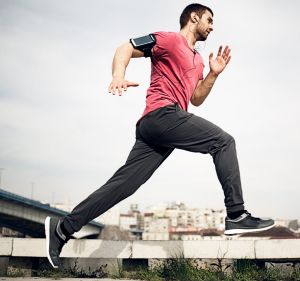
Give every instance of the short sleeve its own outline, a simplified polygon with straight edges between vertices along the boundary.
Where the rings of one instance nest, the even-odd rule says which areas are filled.
[[[164,55],[166,52],[172,48],[172,46],[174,38],[174,33],[172,32],[166,32],[160,31],[162,32],[153,32],[154,35],[156,39],[156,43],[153,48],[152,51],[153,55],[157,57]]]

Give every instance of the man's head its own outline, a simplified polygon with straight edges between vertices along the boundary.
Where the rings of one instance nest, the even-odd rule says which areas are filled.
[[[186,28],[187,29],[191,32],[195,33],[197,41],[205,41],[208,35],[213,29],[213,14],[212,10],[208,7],[197,3],[187,5],[181,14],[180,19],[180,28],[181,30]]]

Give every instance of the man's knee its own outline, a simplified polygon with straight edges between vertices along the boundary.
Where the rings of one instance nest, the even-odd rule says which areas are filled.
[[[216,152],[229,146],[230,145],[235,145],[235,140],[233,136],[224,131],[222,131],[219,135],[217,139],[216,138],[216,142],[212,145],[210,150],[209,153],[212,154],[216,153]]]
[[[225,144],[226,145],[233,143],[235,144],[235,140],[233,136],[224,131],[223,131],[221,135],[221,142]]]

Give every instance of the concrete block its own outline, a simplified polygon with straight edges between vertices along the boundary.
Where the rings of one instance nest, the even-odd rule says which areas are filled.
[[[12,256],[29,257],[46,257],[46,240],[41,238],[25,238],[27,239],[21,238],[13,238],[13,245]]]
[[[106,258],[125,259],[129,258],[140,259],[153,259],[183,257],[187,258],[216,259],[256,259],[293,259],[300,260],[300,239],[260,240],[217,240],[193,241],[115,241],[96,239],[87,239],[81,240],[71,239],[62,249],[61,257],[77,258]],[[38,238],[0,238],[0,256],[31,257],[46,257],[46,240]]]
[[[10,257],[8,266],[7,271],[7,276],[16,277],[31,277],[32,271],[32,261],[30,258],[14,257]]]
[[[13,238],[5,238],[7,237],[3,238],[1,236],[0,241],[0,256],[11,256],[12,252],[13,240]]]
[[[173,258],[182,256],[184,251],[183,246],[183,241],[133,241],[132,244],[132,258]]]
[[[256,240],[255,242],[255,246],[256,258],[259,259],[300,259],[300,239],[273,239],[269,240]]]
[[[7,272],[7,270],[9,262],[9,257],[0,257],[0,276],[6,276]]]
[[[66,268],[72,268],[76,267],[77,271],[82,271],[92,277],[96,275],[99,277],[104,278],[101,275],[102,272],[107,273],[113,274],[113,273],[117,272],[118,268],[120,268],[122,264],[121,260],[115,259],[90,258],[64,258],[63,260],[62,258],[63,266]]]
[[[232,267],[234,260],[232,259],[225,259],[221,260],[213,259],[202,259],[196,258],[198,259],[192,259],[193,262],[192,263],[195,267],[199,269],[210,270],[215,270],[224,272],[228,273],[232,273]]]
[[[218,259],[222,258],[231,259],[238,259],[236,258],[245,259],[255,259],[254,245],[254,241],[248,240],[250,241],[240,241],[236,240],[232,241],[226,240],[221,240],[217,241],[183,241],[184,249],[184,258],[195,258]]]
[[[60,257],[67,257],[74,258],[72,257],[93,258],[129,258],[131,254],[131,242],[127,241],[113,241],[94,239],[88,240],[90,239],[81,240],[71,239],[63,248]],[[38,238],[13,238],[13,247],[12,256],[24,256],[37,257],[46,257],[46,240]]]
[[[95,239],[89,240],[90,239],[81,240],[71,239],[63,248],[61,253],[61,257],[74,257],[97,258],[129,258],[131,254],[131,246],[132,246],[130,241],[115,241]]]

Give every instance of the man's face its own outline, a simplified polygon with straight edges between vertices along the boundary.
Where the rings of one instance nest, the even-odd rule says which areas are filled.
[[[213,29],[213,17],[211,13],[207,10],[206,10],[204,14],[203,13],[201,18],[200,19],[197,15],[198,22],[196,26],[197,37],[197,41],[205,41],[207,38],[209,34]]]

